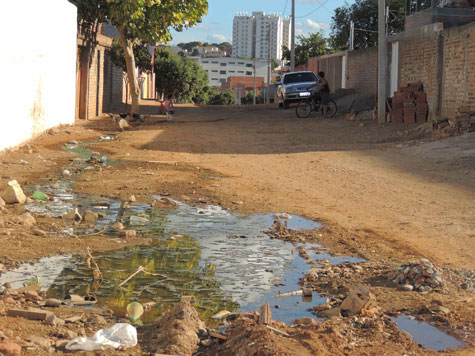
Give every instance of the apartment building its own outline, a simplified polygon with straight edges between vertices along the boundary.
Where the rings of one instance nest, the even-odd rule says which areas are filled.
[[[244,57],[264,59],[274,58],[280,60],[282,57],[282,46],[290,47],[290,28],[291,24],[290,20],[279,15],[275,14],[266,14],[263,12],[253,12],[252,15],[245,13],[239,13],[234,17],[233,24],[233,56],[238,57]]]
[[[252,60],[225,57],[219,58],[207,58],[193,57],[192,59],[198,63],[209,75],[209,85],[213,87],[217,87],[226,82],[228,78],[232,76],[247,77],[254,77],[254,61]],[[258,60],[256,62],[256,77],[264,77],[267,84],[268,61]]]

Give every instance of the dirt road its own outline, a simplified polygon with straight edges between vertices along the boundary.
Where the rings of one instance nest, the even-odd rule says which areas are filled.
[[[154,116],[122,133],[107,117],[53,130],[20,149],[0,154],[0,185],[4,186],[9,179],[16,179],[31,192],[32,185],[55,180],[67,168],[74,171],[74,158],[61,147],[72,140],[83,142],[97,141],[91,147],[118,163],[104,167],[91,165],[88,170],[81,170],[74,184],[74,192],[127,200],[133,193],[139,201],[152,203],[154,194],[169,196],[192,205],[216,204],[240,212],[287,212],[320,221],[325,227],[312,233],[311,238],[326,246],[334,253],[364,257],[375,270],[380,260],[397,265],[422,257],[453,269],[475,269],[475,134],[434,140],[427,124],[419,126],[399,124],[378,125],[370,120],[346,121],[342,115],[330,120],[315,116],[308,119],[297,119],[293,110],[282,110],[272,107],[178,107],[174,122],[167,122],[163,116]],[[80,239],[66,239],[57,236],[64,228],[64,224],[46,216],[37,216],[37,227],[47,232],[41,238],[16,223],[14,218],[25,210],[20,205],[0,210],[0,262],[8,267],[20,261],[61,253],[84,250],[85,246],[95,251],[125,246],[123,240],[96,236]],[[390,354],[397,354],[401,344],[414,355],[436,354],[420,348],[397,329],[389,318],[397,313],[418,314],[433,296],[398,291],[386,281],[372,285],[378,295],[378,302],[384,313],[376,322],[394,337],[376,330],[370,338],[365,325],[360,328],[362,344],[348,354],[379,354],[391,350]],[[450,315],[431,319],[455,330],[465,330],[465,340],[470,346],[474,344],[472,298],[469,291],[459,290],[457,276],[441,294],[435,292],[438,302],[450,307]],[[26,333],[21,319],[1,317],[0,328],[9,328],[22,338],[33,333],[56,339],[58,330],[45,328],[42,323],[30,322]],[[354,331],[353,319],[345,318],[322,324],[322,328]],[[371,276],[365,272],[350,281],[341,281],[349,285],[367,282]],[[355,346],[329,336],[336,349]],[[449,354],[470,355],[473,350],[471,346]],[[127,244],[146,244],[147,238],[128,239]],[[156,112],[157,108],[153,104],[143,107],[145,111]],[[0,305],[0,316],[4,313],[10,302]],[[286,342],[279,339],[276,346],[284,348]],[[320,346],[307,347],[313,355]],[[309,336],[304,333],[295,338],[305,340]],[[98,140],[108,135],[116,140]],[[142,351],[137,349],[131,354],[142,355]],[[445,275],[456,276],[453,270]],[[315,341],[322,335],[315,334]]]
[[[369,258],[394,258],[406,261],[414,256],[424,256],[438,263],[461,268],[475,268],[475,134],[432,141],[426,125],[421,128],[401,125],[377,125],[371,121],[345,121],[342,116],[332,119],[323,119],[317,116],[307,120],[296,119],[293,110],[215,107],[217,108],[180,108],[175,122],[149,124],[119,135],[121,141],[104,146],[119,158],[127,152],[138,161],[176,162],[213,171],[215,175],[226,178],[203,185],[225,205],[233,206],[232,201],[244,201],[238,208],[245,211],[285,211],[321,221],[335,232],[339,231],[345,240],[343,244]],[[187,182],[179,171],[177,176],[168,176],[173,181]]]

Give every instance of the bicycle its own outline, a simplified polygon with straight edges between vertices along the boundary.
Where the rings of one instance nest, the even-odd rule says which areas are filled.
[[[337,112],[337,105],[334,100],[329,100],[328,103],[327,114],[323,115],[323,108],[321,104],[319,99],[313,100],[311,96],[299,102],[296,108],[296,113],[297,117],[302,118],[308,118],[312,111],[318,112],[320,110],[322,114],[325,118],[331,118],[335,116]]]

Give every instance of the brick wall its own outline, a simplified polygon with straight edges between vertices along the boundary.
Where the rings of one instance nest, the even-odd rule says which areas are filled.
[[[468,25],[453,28],[443,31],[444,45],[444,63],[441,111],[441,116],[452,118],[456,117],[459,106],[469,106],[475,111],[475,22]]]
[[[422,82],[424,90],[427,95],[428,106],[432,108],[434,104],[434,100],[438,100],[438,95],[436,92],[436,76],[437,54],[437,48],[438,34],[434,31],[419,31],[418,33],[399,41],[399,84]]]
[[[378,48],[368,48],[366,49],[350,51],[348,53],[348,71],[346,86],[348,88],[354,88],[359,94],[377,96],[378,76]]]
[[[96,45],[90,49],[89,55],[83,60],[87,60],[88,76],[87,84],[86,117],[81,117],[90,119],[104,114],[108,112],[116,112],[125,110],[124,101],[125,103],[125,89],[122,70],[113,64],[110,57],[110,50],[112,39],[98,34],[98,40]],[[78,44],[83,46],[88,44],[84,38],[79,38]]]

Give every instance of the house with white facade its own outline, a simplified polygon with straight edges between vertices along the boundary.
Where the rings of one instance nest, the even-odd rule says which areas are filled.
[[[209,58],[193,57],[192,59],[202,67],[209,75],[209,86],[216,87],[221,86],[221,84],[226,82],[228,78],[232,76],[249,77],[254,77],[254,62],[256,67],[256,77],[265,77],[265,83],[267,83],[268,61],[258,60],[254,61],[252,60],[227,57],[215,58]]]

